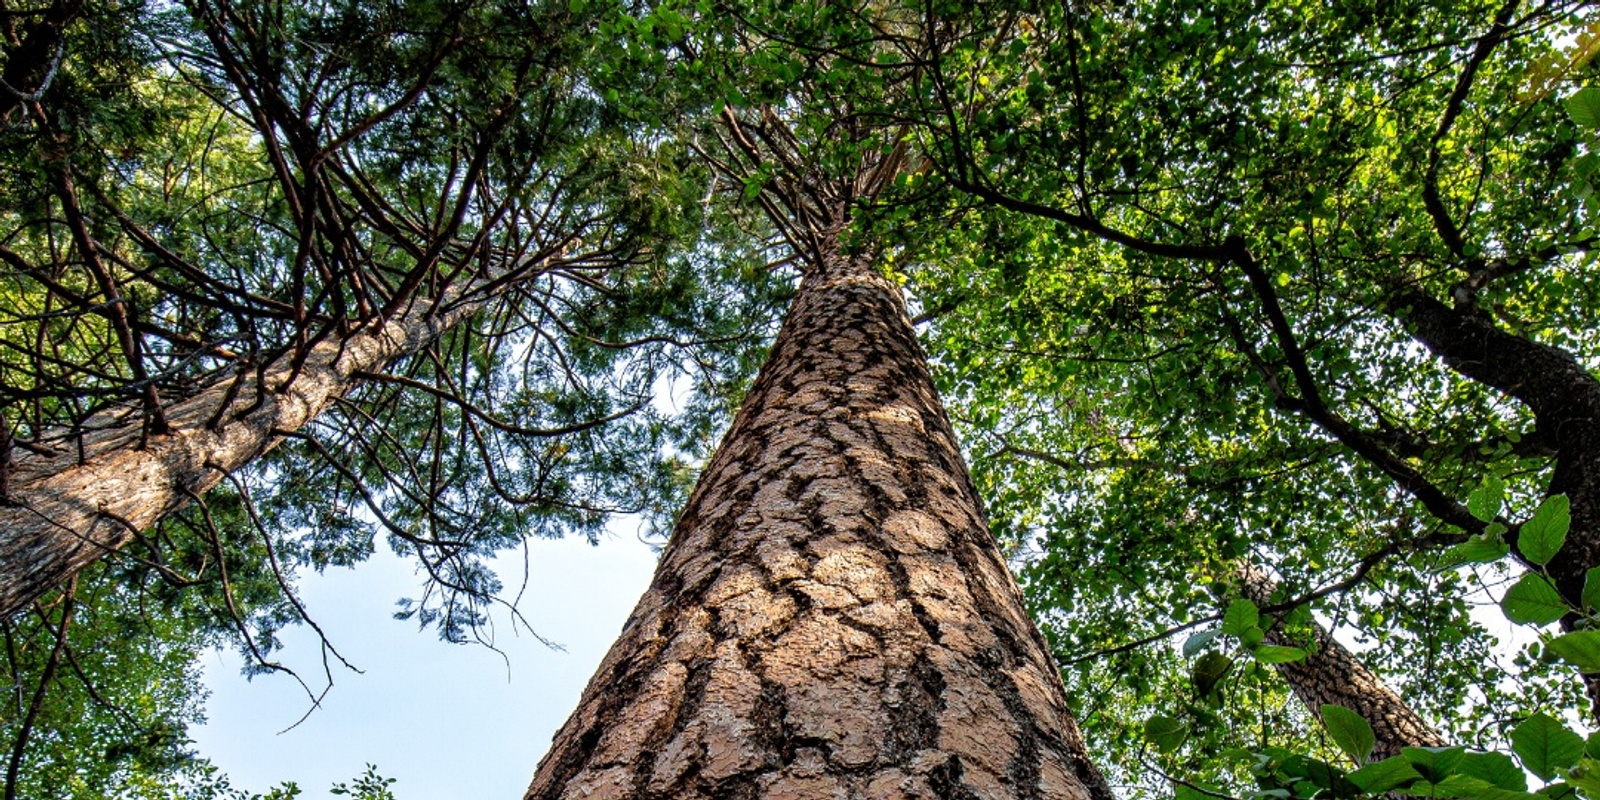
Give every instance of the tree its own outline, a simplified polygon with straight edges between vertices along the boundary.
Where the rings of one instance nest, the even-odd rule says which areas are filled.
[[[1546,666],[1519,655],[1533,690],[1516,699],[1501,690],[1509,659],[1498,659],[1463,599],[1504,570],[1471,565],[1514,557],[1529,574],[1507,604],[1519,619],[1581,627],[1588,544],[1578,512],[1558,556],[1542,517],[1585,481],[1587,412],[1571,412],[1593,395],[1594,340],[1579,308],[1594,308],[1593,286],[1581,279],[1592,235],[1587,88],[1593,33],[1575,5],[1466,4],[1320,8],[1315,26],[1294,3],[991,6],[969,26],[918,43],[937,52],[876,69],[922,76],[922,102],[898,113],[919,121],[929,167],[914,185],[962,188],[966,226],[949,234],[958,255],[976,235],[992,245],[971,258],[913,260],[905,267],[931,318],[930,335],[958,427],[974,443],[976,480],[994,502],[997,529],[1032,560],[1023,580],[1070,670],[1097,686],[1163,686],[1141,715],[1181,702],[1193,663],[1159,642],[1206,621],[1207,594],[1240,556],[1282,567],[1289,605],[1316,603],[1382,646],[1369,653],[1460,738],[1488,747],[1493,720],[1568,707],[1571,692],[1542,683]],[[1098,741],[1137,743],[1132,703],[1092,716]],[[1546,574],[1564,599],[1530,618],[1518,599],[1546,586]],[[1271,703],[1216,722],[1219,733],[1236,721],[1265,731]],[[1174,762],[1225,748],[1200,736]],[[1428,653],[1425,673],[1402,661],[1405,650]],[[1573,434],[1556,445],[1542,435],[1555,425]],[[941,235],[932,224],[903,234],[909,239]],[[1136,770],[1141,753],[1125,751],[1119,761]]]
[[[268,150],[241,184],[277,187],[248,207],[270,232],[139,223],[147,209],[108,188],[106,164],[61,168],[59,151],[34,148],[43,214],[16,227],[16,320],[38,341],[56,318],[70,319],[64,348],[17,344],[31,421],[18,447],[48,448],[39,420],[93,421],[60,383],[70,373],[116,400],[142,448],[172,435],[171,401],[219,387],[219,330],[251,343],[235,385],[262,398],[272,362],[304,381],[316,350],[486,282],[512,292],[494,269],[571,258],[566,244],[616,243],[589,211],[630,208],[633,160],[594,162],[619,138],[675,162],[652,176],[685,208],[737,193],[767,215],[741,250],[778,253],[805,272],[794,337],[811,344],[829,323],[808,296],[837,272],[882,291],[861,263],[910,283],[937,353],[936,373],[975,449],[979,488],[993,497],[999,539],[1023,560],[1028,593],[1084,702],[1131,698],[1081,715],[1118,763],[1201,769],[1189,790],[1226,791],[1250,769],[1285,792],[1350,794],[1266,667],[1293,672],[1307,641],[1265,642],[1270,626],[1233,625],[1250,659],[1241,666],[1157,642],[1215,621],[1213,589],[1241,559],[1271,564],[1285,579],[1281,611],[1308,627],[1316,611],[1390,645],[1367,651],[1454,738],[1490,744],[1567,706],[1571,691],[1520,663],[1530,692],[1512,698],[1482,664],[1489,642],[1467,617],[1470,592],[1514,555],[1525,570],[1504,603],[1513,618],[1573,629],[1540,645],[1552,659],[1595,672],[1592,596],[1594,335],[1586,327],[1596,92],[1566,93],[1593,54],[1573,4],[1339,4],[1308,25],[1302,3],[1174,3],[1072,4],[653,5],[644,16],[604,15],[595,36],[557,37],[557,54],[601,54],[579,80],[531,52],[488,43],[498,7],[421,3],[319,16],[287,5],[261,14],[193,4],[205,40],[173,63]],[[477,427],[580,434],[628,406],[615,384],[563,404],[535,392],[503,409],[568,408],[561,425],[532,427],[486,413],[474,397],[501,399],[502,358],[474,359],[479,327],[391,367],[362,369],[336,434],[313,430],[233,487],[247,504],[264,483],[303,499],[310,455],[334,467],[339,496],[357,498],[451,590],[486,586],[470,557],[525,522],[512,499],[543,489],[567,442],[498,458]],[[755,594],[716,595],[724,565],[700,563],[699,541],[728,531],[718,494],[746,479],[821,486],[755,460],[751,421],[788,413],[769,376],[729,446],[708,474],[662,580],[535,785],[538,796],[584,786],[769,784],[801,777],[760,771],[798,763],[821,783],[862,751],[841,727],[790,753],[769,738],[712,765],[716,719],[766,676],[746,721],[815,723],[805,692],[876,693],[828,681],[787,688],[810,672],[654,651],[699,624],[680,616],[649,627],[667,592],[730,614]],[[577,288],[496,297],[493,329],[573,332],[570,291],[612,299],[629,274],[601,269],[541,275]],[[830,625],[839,618],[805,591],[753,581],[795,625]],[[512,189],[550,163],[595,193],[522,198]],[[39,98],[80,97],[78,119],[111,102],[68,68]],[[862,633],[863,650],[928,653],[945,631],[937,619],[924,639]],[[594,524],[601,509],[556,491],[533,505],[572,525]],[[320,55],[376,30],[394,52],[323,66]],[[371,538],[338,535],[307,545],[307,564],[357,557]],[[1534,773],[1580,781],[1597,763],[1579,746],[1563,764],[1523,755]],[[622,746],[642,736],[687,759],[679,774]],[[671,725],[618,699],[655,691],[682,711]],[[787,646],[707,624],[707,636],[769,656]],[[1189,706],[1199,735],[1175,739],[1154,713]],[[560,349],[535,361],[567,376],[617,374],[599,359],[568,371]],[[31,35],[11,37],[20,76],[42,75]],[[779,347],[773,369],[831,370],[835,364]],[[1270,770],[1242,766],[1238,739],[1258,733]],[[960,752],[963,780],[999,780],[996,764]],[[1397,673],[1398,641],[1427,649],[1426,669]],[[711,186],[684,178],[673,147],[696,152]],[[571,139],[540,139],[553,109],[571,112]],[[446,430],[484,452],[474,480]],[[551,7],[541,21],[591,20],[577,2]],[[826,553],[803,551],[807,580],[825,584]],[[369,457],[355,470],[326,455],[352,442]],[[237,285],[185,268],[215,258]],[[627,470],[599,456],[583,464],[609,480]],[[41,106],[26,118],[39,133],[61,133]],[[1088,763],[1063,733],[1055,762]],[[1016,742],[1056,723],[1002,725]],[[264,264],[228,262],[236,238]],[[898,770],[894,746],[861,763]],[[906,780],[956,781],[946,765]],[[1001,661],[1043,663],[1007,644]],[[858,347],[848,330],[818,345]],[[508,488],[502,464],[530,473]],[[1284,736],[1313,756],[1275,751]],[[1065,697],[1047,689],[1053,720]]]
[[[1327,705],[1358,715],[1373,732],[1372,758],[1382,759],[1400,755],[1405,748],[1442,748],[1447,743],[1373,672],[1365,666],[1322,625],[1313,620],[1310,624],[1309,654],[1275,664],[1276,668],[1311,713],[1330,727],[1341,723],[1327,718]],[[1277,583],[1259,567],[1245,563],[1237,570],[1241,592],[1246,600],[1258,607],[1269,607],[1279,593]],[[1284,625],[1270,619],[1264,621],[1263,641],[1271,645],[1292,647],[1299,644],[1287,636]]]
[[[686,311],[688,260],[666,261],[665,235],[684,219],[664,149],[644,152],[608,119],[603,103],[578,91],[594,19],[565,9],[416,1],[382,7],[192,4],[182,10],[130,8],[76,18],[77,4],[55,4],[39,12],[54,22],[13,41],[9,69],[38,49],[29,38],[55,32],[59,70],[18,108],[6,137],[16,204],[5,216],[6,341],[19,357],[4,361],[7,412],[4,435],[0,613],[9,615],[290,438],[300,452],[282,465],[352,448],[368,459],[329,458],[325,492],[370,509],[449,591],[488,594],[472,558],[529,534],[529,511],[555,529],[595,530],[607,509],[639,510],[674,492],[670,464],[649,465],[664,424],[647,413],[611,427],[610,441],[585,434],[645,408],[653,380],[683,360],[673,349],[713,362],[744,337],[733,305]],[[412,431],[462,427],[460,437],[419,435],[404,448],[399,410],[413,415]],[[520,374],[499,367],[514,356],[526,361]],[[425,396],[422,403],[399,401],[397,388]]]
[[[837,238],[847,218],[843,207],[836,217],[803,220],[823,251],[802,261],[802,284],[762,372],[679,519],[656,576],[532,782],[527,797],[957,797],[1112,796],[1083,748],[1058,679],[983,519],[978,501],[894,285],[875,272],[870,254],[846,252]],[[868,193],[897,169],[891,159],[842,178]]]
[[[14,684],[37,694],[38,714],[0,714],[0,729],[24,794],[41,781],[85,797],[130,793],[195,775],[182,732],[197,711],[184,656],[227,641],[246,651],[248,670],[275,670],[276,630],[310,619],[294,590],[295,571],[355,564],[383,533],[433,581],[406,611],[453,642],[473,639],[500,582],[482,561],[530,536],[595,533],[613,511],[660,515],[685,480],[662,444],[717,416],[703,405],[676,421],[647,408],[655,383],[693,365],[697,397],[713,397],[767,314],[769,280],[737,280],[742,262],[699,262],[672,240],[697,207],[683,198],[673,152],[634,141],[600,99],[575,89],[592,66],[595,13],[496,2],[383,3],[10,4],[3,12],[5,79],[24,96],[6,96],[0,260],[0,606],[21,649],[10,654]],[[82,758],[101,766],[70,787],[56,780]],[[71,598],[49,589],[76,580]],[[700,275],[731,278],[707,287]]]

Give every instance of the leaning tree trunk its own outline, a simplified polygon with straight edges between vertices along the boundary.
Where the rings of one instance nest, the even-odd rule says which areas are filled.
[[[862,262],[833,251],[804,280],[767,363],[685,509],[652,582],[541,764],[525,797],[540,800],[563,798],[1091,798],[1110,800],[1110,791],[1087,757],[1055,668],[998,551],[895,287]]]
[[[1275,665],[1280,674],[1313,715],[1322,720],[1321,707],[1326,704],[1343,706],[1367,720],[1375,733],[1374,760],[1401,754],[1404,747],[1441,747],[1446,741],[1376,675],[1368,669],[1321,625],[1313,622],[1314,650],[1305,659]],[[1236,570],[1244,596],[1260,606],[1268,606],[1277,587],[1271,576],[1253,565],[1243,564]],[[1280,625],[1267,626],[1265,641],[1271,644],[1300,646],[1306,643],[1286,640]]]
[[[80,428],[40,442],[55,447],[54,455],[25,454],[11,466],[4,504],[0,504],[0,619],[8,618],[97,559],[121,548],[133,537],[204,492],[311,421],[356,386],[358,373],[380,371],[395,360],[419,351],[483,305],[486,279],[450,292],[433,302],[419,300],[411,309],[386,322],[373,322],[342,338],[329,339],[313,346],[297,373],[292,371],[287,355],[261,375],[248,369],[234,379],[221,381],[164,410],[171,431],[145,437],[138,407],[91,417]]]

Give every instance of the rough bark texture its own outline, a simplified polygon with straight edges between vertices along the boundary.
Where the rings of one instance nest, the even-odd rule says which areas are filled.
[[[132,536],[216,485],[226,475],[280,443],[283,433],[300,429],[355,386],[357,372],[380,370],[396,359],[418,351],[480,306],[482,301],[450,304],[461,292],[453,292],[440,302],[422,304],[386,323],[369,325],[342,339],[331,339],[315,345],[291,382],[287,355],[259,381],[252,369],[237,383],[225,380],[165,410],[170,433],[144,437],[138,409],[91,417],[81,430],[43,441],[57,450],[53,456],[25,455],[17,459],[8,487],[10,504],[0,508],[0,618],[8,618],[94,561],[123,546]]]
[[[1296,695],[1320,721],[1323,704],[1340,705],[1357,713],[1371,723],[1376,739],[1372,758],[1377,760],[1400,754],[1404,747],[1442,747],[1447,742],[1376,675],[1368,669],[1321,625],[1314,623],[1314,651],[1306,659],[1275,665]],[[1251,565],[1244,565],[1237,570],[1244,595],[1259,606],[1268,606],[1277,587],[1271,576]],[[1271,644],[1302,646],[1307,643],[1285,639],[1280,626],[1268,626],[1264,640]]]
[[[994,543],[896,289],[858,260],[832,258],[806,278],[765,367],[689,502],[654,579],[531,782],[526,798],[756,798],[820,800],[835,798],[1111,798],[1104,781],[1088,761],[1055,668]]]

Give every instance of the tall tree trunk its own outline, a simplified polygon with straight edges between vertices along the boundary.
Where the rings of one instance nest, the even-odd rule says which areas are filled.
[[[896,289],[860,259],[841,256],[835,241],[804,280],[767,363],[685,509],[652,582],[537,771],[527,799],[582,798],[1086,798],[1110,800],[1110,791],[1087,757],[1057,673],[993,539]]]
[[[292,352],[259,375],[251,368],[233,380],[222,380],[165,410],[169,433],[146,436],[138,407],[91,417],[78,430],[42,441],[56,449],[53,455],[25,455],[18,458],[9,476],[7,497],[0,509],[0,618],[8,618],[97,559],[122,547],[134,536],[282,441],[283,435],[303,427],[357,385],[357,373],[381,370],[396,360],[417,352],[483,305],[486,295],[467,290],[497,285],[488,279],[450,292],[434,302],[422,301],[386,323],[371,323],[342,338],[333,338],[314,345],[297,373],[291,369]]]
[[[1446,745],[1445,740],[1376,675],[1368,669],[1321,625],[1313,622],[1314,652],[1302,660],[1275,665],[1280,674],[1312,714],[1321,720],[1321,705],[1328,704],[1342,706],[1362,716],[1372,726],[1376,740],[1372,758],[1381,759],[1400,754],[1404,747],[1437,747]],[[1270,604],[1278,585],[1269,575],[1253,565],[1242,564],[1236,571],[1244,596],[1262,607]],[[1266,626],[1265,641],[1271,644],[1300,646],[1306,643],[1286,640],[1280,625]]]

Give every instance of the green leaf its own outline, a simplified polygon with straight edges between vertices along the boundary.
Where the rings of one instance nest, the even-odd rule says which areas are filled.
[[[1558,620],[1570,610],[1566,602],[1544,577],[1532,572],[1523,575],[1521,579],[1507,591],[1501,603],[1502,609],[1508,618],[1520,624],[1544,625]]]
[[[1251,650],[1251,655],[1258,661],[1264,664],[1277,664],[1297,661],[1305,658],[1309,654],[1303,649],[1298,647],[1270,645],[1260,645]]]
[[[1244,630],[1240,637],[1243,644],[1247,647],[1254,648],[1259,645],[1264,639],[1264,631],[1258,626],[1250,626]]]
[[[1486,523],[1493,522],[1503,506],[1504,482],[1497,477],[1486,476],[1481,485],[1469,494],[1467,504],[1469,512],[1475,518]]]
[[[1213,796],[1207,794],[1200,789],[1182,784],[1177,784],[1172,787],[1174,792],[1174,800],[1214,800]]]
[[[1454,773],[1456,767],[1464,757],[1465,751],[1464,747],[1407,747],[1402,749],[1402,754],[1422,776],[1430,782],[1437,783],[1444,780]]]
[[[1460,763],[1457,767],[1457,774],[1479,778],[1499,788],[1521,792],[1527,791],[1526,773],[1518,767],[1513,759],[1504,753],[1492,752],[1469,752],[1464,754]]]
[[[1241,598],[1232,601],[1225,613],[1221,629],[1221,633],[1243,638],[1249,629],[1259,627],[1259,612],[1256,605],[1250,600]]]
[[[1591,757],[1600,758],[1600,731],[1596,731],[1588,735],[1586,742],[1586,752]]]
[[[1423,779],[1423,777],[1404,756],[1394,756],[1365,766],[1346,775],[1348,780],[1369,794],[1379,794]]]
[[[1220,633],[1214,630],[1209,630],[1196,633],[1189,636],[1182,647],[1182,651],[1185,657],[1192,657],[1201,651],[1215,639]]]
[[[1151,717],[1144,723],[1144,738],[1160,752],[1169,753],[1178,748],[1188,736],[1188,726],[1174,718],[1159,714]]]
[[[1233,659],[1221,653],[1213,651],[1204,654],[1197,661],[1193,669],[1192,679],[1198,697],[1206,697],[1210,695],[1235,664]]]
[[[1358,765],[1364,764],[1370,756],[1376,740],[1374,731],[1368,721],[1354,711],[1339,705],[1324,704],[1319,707],[1323,722],[1336,745]]]
[[[1537,791],[1537,794],[1555,800],[1576,800],[1577,795],[1573,787],[1569,784],[1565,782],[1556,782],[1543,787]]]
[[[1577,667],[1582,673],[1600,673],[1600,631],[1592,630],[1583,630],[1565,634],[1549,641],[1546,645],[1547,650],[1554,653],[1567,663]]]
[[[1600,774],[1597,774],[1597,768],[1600,768],[1600,763],[1588,758],[1580,760],[1578,764],[1568,772],[1566,779],[1572,785],[1586,798],[1595,798],[1600,797]]]
[[[1532,517],[1521,525],[1516,546],[1531,563],[1542,565],[1548,563],[1564,543],[1570,524],[1569,501],[1565,495],[1559,494],[1545,498]]]
[[[1510,737],[1513,750],[1521,760],[1524,767],[1543,780],[1549,781],[1555,778],[1558,770],[1565,769],[1575,765],[1584,752],[1584,740],[1550,716],[1540,713],[1526,719],[1510,732]]]
[[[1600,129],[1600,88],[1594,87],[1585,87],[1566,99],[1563,104],[1568,114],[1574,122],[1583,127],[1591,129]]]
[[[1493,788],[1486,780],[1457,773],[1446,777],[1434,785],[1432,795],[1439,797],[1466,798],[1475,798],[1481,796],[1484,792]]]
[[[1586,572],[1584,586],[1580,596],[1583,613],[1591,613],[1600,609],[1600,567],[1593,567]]]
[[[1444,555],[1444,570],[1469,563],[1491,563],[1502,559],[1510,553],[1510,547],[1501,536],[1486,533],[1469,537],[1467,541],[1449,548]]]

